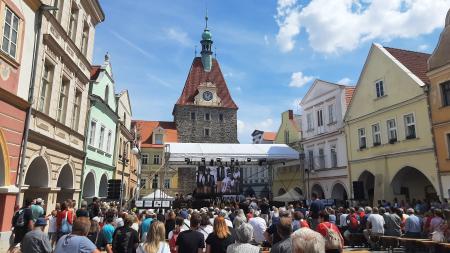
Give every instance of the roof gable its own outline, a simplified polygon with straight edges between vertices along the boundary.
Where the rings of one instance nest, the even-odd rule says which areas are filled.
[[[118,107],[120,103],[120,101],[123,101],[126,109],[130,114],[130,116],[132,116],[132,112],[131,101],[130,99],[128,90],[124,90],[117,94],[116,93],[117,107]]]
[[[217,94],[221,101],[221,107],[233,109],[238,109],[237,105],[236,105],[231,96],[217,60],[215,59],[212,60],[212,68],[210,72],[204,71],[203,65],[200,57],[195,57],[192,64],[190,69],[181,95],[175,105],[194,105],[195,96],[198,94],[198,88],[201,83],[210,82],[214,83],[217,88]]]
[[[430,83],[430,81],[426,74],[428,67],[427,63],[429,58],[430,58],[430,54],[400,49],[387,47],[383,47],[389,54],[397,60],[400,64],[404,66],[404,70],[418,78],[413,78],[417,81],[420,86],[423,86]]]
[[[308,91],[303,98],[300,103],[302,106],[310,101],[314,100],[314,99],[330,92],[344,86],[342,85],[329,82],[318,79],[316,79],[311,86]]]
[[[177,142],[178,136],[176,126],[174,122],[158,121],[148,121],[136,120],[138,121],[133,121],[133,125],[136,126],[136,130],[139,134],[141,143],[141,147],[161,147],[164,145],[158,144],[153,144],[153,133],[155,129],[160,128],[164,129],[164,142]]]

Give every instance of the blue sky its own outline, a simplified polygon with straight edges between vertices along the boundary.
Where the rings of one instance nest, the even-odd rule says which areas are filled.
[[[314,78],[355,85],[372,42],[388,46],[432,53],[444,24],[445,15],[450,5],[450,0],[378,0],[374,1],[360,0],[314,0],[310,1],[288,0],[269,1],[253,0],[208,0],[209,27],[212,33],[217,56],[232,96],[239,107],[238,116],[239,139],[243,144],[251,141],[250,134],[255,128],[270,131],[277,131],[280,121],[281,113],[289,108],[299,112],[298,102],[307,91]],[[95,41],[94,64],[101,64],[105,53],[110,52],[117,92],[124,89],[129,89],[134,119],[172,121],[172,108],[181,93],[194,55],[194,46],[200,47],[199,39],[204,27],[206,0],[138,0],[132,1],[100,0],[106,16],[105,21],[97,26]]]

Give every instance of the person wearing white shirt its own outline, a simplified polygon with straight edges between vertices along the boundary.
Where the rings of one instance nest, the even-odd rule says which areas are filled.
[[[363,230],[363,233],[365,237],[372,247],[374,246],[374,242],[373,241],[372,242],[370,237],[373,236],[380,236],[384,235],[384,228],[385,222],[384,217],[380,215],[377,207],[374,207],[371,214],[370,215],[367,220],[367,229]]]
[[[267,227],[265,220],[262,218],[258,216],[260,215],[259,211],[255,211],[254,216],[252,219],[250,219],[248,223],[253,227],[253,235],[254,239],[258,244],[263,242],[265,240],[264,233],[266,231]]]
[[[345,213],[343,213],[340,215],[339,222],[339,226],[342,227],[347,227],[347,225],[346,221],[347,217],[349,214],[349,210],[345,210]]]

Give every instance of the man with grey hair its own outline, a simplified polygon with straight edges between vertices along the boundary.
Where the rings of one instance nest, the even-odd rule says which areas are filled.
[[[377,207],[374,207],[371,214],[370,215],[367,219],[367,223],[366,225],[367,229],[363,230],[363,233],[365,237],[373,249],[374,245],[375,247],[375,243],[376,242],[372,241],[372,237],[376,236],[380,236],[384,235],[384,229],[385,221],[383,217],[379,214],[378,209]]]
[[[255,211],[254,213],[254,217],[250,219],[248,223],[253,227],[254,237],[254,239],[258,244],[263,242],[265,240],[264,233],[265,232],[267,228],[266,221],[262,218],[260,217],[260,213],[259,211]]]
[[[250,224],[244,223],[235,229],[236,238],[236,243],[229,245],[226,252],[229,253],[239,253],[243,252],[248,253],[258,253],[260,252],[260,248],[249,243],[252,241],[253,235],[253,228]]]
[[[314,231],[309,228],[304,227],[295,231],[291,236],[292,240],[292,245],[293,253],[325,253],[325,241],[323,237],[320,233]]]

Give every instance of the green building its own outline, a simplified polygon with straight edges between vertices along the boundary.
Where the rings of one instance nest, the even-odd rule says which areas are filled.
[[[88,128],[86,136],[85,153],[86,151],[85,165],[83,169],[82,194],[82,198],[88,200],[94,197],[107,197],[108,180],[114,178],[115,168],[115,155],[116,126],[119,118],[115,111],[116,107],[115,90],[112,70],[108,55],[106,55],[103,65],[99,66],[93,66],[91,72],[91,78],[89,92],[90,103],[89,107],[87,120]]]

